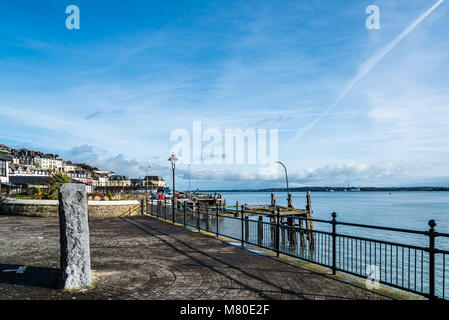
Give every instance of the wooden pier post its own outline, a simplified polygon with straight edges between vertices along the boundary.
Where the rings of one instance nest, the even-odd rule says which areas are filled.
[[[308,219],[312,219],[312,212],[313,214],[312,207],[311,196],[310,191],[309,191],[306,196],[307,202],[306,211],[307,209],[307,217]],[[313,232],[312,231],[308,231],[308,236],[309,246],[310,250],[314,250],[314,242],[315,236]],[[306,223],[306,228],[312,230],[313,228],[313,221],[307,220]]]
[[[299,234],[300,240],[300,244],[301,248],[305,248],[305,238],[304,231],[302,230],[300,230]],[[303,229],[304,227],[303,219],[299,218],[298,221],[300,229]]]
[[[283,217],[281,217],[280,220],[280,224],[281,242],[282,246],[284,246],[286,242],[285,228],[285,224],[284,224],[285,222]]]
[[[296,232],[296,231],[297,230],[293,229],[294,225],[294,220],[296,219],[292,217],[288,217],[287,219],[288,231],[287,230],[288,238],[288,242],[289,240],[290,244],[295,245],[297,241]]]
[[[235,217],[239,217],[239,203],[240,202],[236,201],[236,208]]]
[[[206,220],[206,227],[207,231],[211,231],[211,215],[209,215],[209,207],[206,207],[205,211],[207,219]]]
[[[288,227],[291,227],[293,225],[292,218],[288,217],[287,220],[287,238],[290,243],[292,242],[292,229]]]

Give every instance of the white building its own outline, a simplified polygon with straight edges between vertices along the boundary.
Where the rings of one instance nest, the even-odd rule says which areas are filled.
[[[61,171],[63,168],[63,160],[58,157],[46,156],[42,157],[36,158],[34,160],[36,167],[46,170],[54,170]]]
[[[9,184],[9,163],[12,162],[13,158],[9,155],[3,154],[0,153],[0,184]]]
[[[37,168],[33,166],[21,165],[13,164],[9,166],[9,175],[12,176],[49,176],[51,173],[47,170]]]
[[[69,161],[63,163],[65,173],[66,172],[74,172],[82,170],[76,165]]]

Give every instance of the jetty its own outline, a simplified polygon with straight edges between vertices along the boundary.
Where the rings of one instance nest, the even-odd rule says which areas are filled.
[[[243,214],[246,241],[248,241],[250,234],[251,217],[257,217],[257,241],[259,244],[263,242],[263,236],[264,218],[269,220],[271,239],[275,238],[277,218],[280,226],[279,230],[281,242],[281,246],[288,242],[289,244],[294,245],[298,244],[298,238],[300,247],[304,248],[308,246],[310,250],[314,250],[315,237],[313,230],[313,215],[311,195],[309,191],[306,195],[306,204],[305,209],[295,208],[292,204],[291,194],[288,194],[287,202],[288,206],[281,206],[276,203],[276,198],[274,193],[271,194],[271,200],[269,204],[252,205],[247,203],[240,205],[238,201],[233,206],[226,206],[226,202],[223,198],[221,194],[198,194],[190,198],[186,198],[176,199],[176,209],[178,210],[184,207],[198,215],[200,220],[205,218],[206,222],[206,229],[211,231],[212,221],[215,218],[210,213],[214,212],[221,216],[228,217],[239,217]]]

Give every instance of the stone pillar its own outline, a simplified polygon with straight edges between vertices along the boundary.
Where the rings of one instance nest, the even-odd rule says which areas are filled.
[[[88,214],[88,203],[86,190],[84,185],[80,184],[65,184],[59,190],[59,211],[60,233],[60,256],[61,278],[61,286],[66,289],[73,288],[78,288],[87,286],[91,286],[91,275],[90,254],[89,237]]]

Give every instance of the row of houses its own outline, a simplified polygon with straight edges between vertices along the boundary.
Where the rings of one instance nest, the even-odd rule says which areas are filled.
[[[84,164],[79,165],[62,159],[57,155],[22,149],[16,150],[4,145],[0,145],[0,187],[5,188],[14,187],[18,186],[28,188],[36,186],[43,187],[49,183],[51,175],[59,172],[68,175],[73,181],[84,183],[88,189],[88,192],[93,192],[98,188],[124,188],[162,190],[166,187],[164,179],[158,176],[147,176],[143,178],[131,179],[126,176],[117,175],[113,172],[101,170],[89,166]]]

